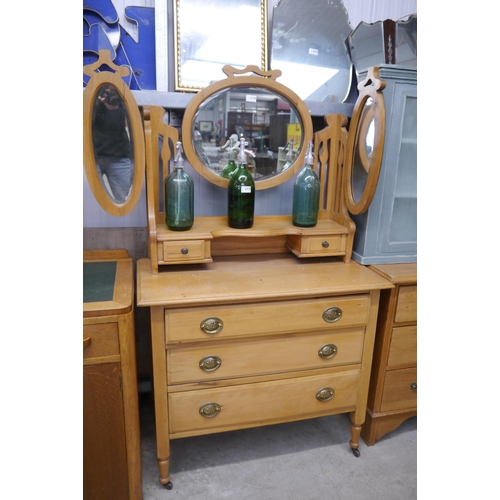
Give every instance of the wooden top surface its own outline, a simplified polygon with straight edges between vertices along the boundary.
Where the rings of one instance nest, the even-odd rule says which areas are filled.
[[[157,274],[152,274],[149,259],[142,259],[137,262],[137,306],[184,306],[211,305],[299,298],[327,296],[336,294],[365,292],[376,289],[393,288],[391,283],[366,267],[354,262],[346,264],[336,258],[312,259],[299,259],[290,254],[274,255],[263,255],[222,257],[209,264],[168,266]]]
[[[133,263],[128,254],[114,251],[101,251],[99,252],[84,252],[83,262],[84,266],[83,318],[91,317],[125,314],[133,310]],[[93,297],[97,301],[92,301]]]
[[[417,263],[401,263],[397,264],[383,264],[371,265],[368,267],[382,276],[394,283],[401,284],[409,284],[417,282]]]

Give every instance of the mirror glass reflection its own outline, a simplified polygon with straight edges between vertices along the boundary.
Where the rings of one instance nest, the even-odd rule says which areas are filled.
[[[114,85],[106,83],[98,89],[93,107],[92,118],[92,139],[97,172],[106,192],[114,203],[121,204],[127,200],[131,191],[134,175],[134,150],[131,123],[124,100]]]
[[[264,29],[265,0],[175,0],[174,23],[176,30],[176,90],[196,91],[222,78],[221,68],[225,63],[239,68],[243,62],[267,69],[266,44],[267,30]]]
[[[359,202],[364,192],[367,182],[375,140],[374,102],[372,98],[368,98],[363,107],[357,128],[352,171],[352,191],[355,202]]]
[[[283,71],[279,82],[290,88],[304,100],[334,102],[341,103],[347,99],[351,87],[352,73],[352,64],[345,41],[352,29],[342,0],[331,0],[311,3],[303,0],[281,0],[272,10],[271,57],[270,68]]]
[[[292,167],[302,147],[303,141],[303,125],[298,112],[294,105],[277,93],[265,88],[245,86],[239,86],[223,90],[211,96],[200,105],[195,115],[192,132],[193,147],[202,164],[216,174],[225,177],[224,170],[230,159],[235,160],[239,150],[240,139],[243,137],[249,144],[244,148],[254,153],[247,155],[247,166],[256,182],[279,174]]]

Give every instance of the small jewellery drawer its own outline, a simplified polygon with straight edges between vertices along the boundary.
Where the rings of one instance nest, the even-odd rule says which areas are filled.
[[[101,323],[99,324],[89,324],[83,326],[83,355],[84,359],[95,358],[116,355],[120,355],[119,342],[117,323]]]
[[[218,338],[230,338],[266,334],[295,333],[307,331],[329,330],[354,326],[364,326],[367,322],[370,302],[369,295],[356,295],[356,296],[276,302],[269,302],[260,304],[204,307],[165,310],[166,342],[180,342]]]
[[[400,287],[398,295],[397,304],[394,321],[398,323],[405,322],[417,322],[417,285],[407,285]]]
[[[194,435],[259,425],[275,423],[336,413],[336,411],[352,411],[357,403],[357,389],[359,377],[359,370],[353,369],[330,374],[304,377],[219,388],[172,393],[168,394],[170,435]]]
[[[390,368],[394,368],[401,365],[417,365],[417,325],[413,325],[409,326],[393,327],[391,338],[390,348],[387,365]]]
[[[361,328],[347,333],[326,333],[317,335],[297,336],[262,341],[233,343],[232,345],[212,345],[190,348],[169,349],[167,353],[168,385],[210,380],[295,371],[357,363],[361,363],[364,335],[364,329]]]
[[[394,410],[413,408],[417,406],[417,368],[415,368],[387,371],[385,381],[381,407],[382,412]]]
[[[302,257],[324,255],[338,255],[345,252],[346,240],[345,235],[308,236],[294,236],[296,235],[287,237],[287,245],[297,256]]]
[[[169,241],[163,243],[163,259],[159,259],[169,263],[177,263],[197,261],[202,261],[208,259],[210,260],[210,242],[206,240],[186,240],[184,241]]]

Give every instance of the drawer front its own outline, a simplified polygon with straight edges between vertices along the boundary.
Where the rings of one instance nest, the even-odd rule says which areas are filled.
[[[352,326],[365,326],[368,316],[370,299],[368,294],[349,297],[289,301],[247,305],[238,305],[222,307],[207,307],[165,310],[166,343],[177,342],[242,337],[252,335],[288,333],[296,333],[304,331],[330,330]]]
[[[306,253],[321,254],[328,254],[328,253],[344,251],[345,249],[345,237],[339,235],[334,236],[320,237],[310,237],[304,238],[306,247]]]
[[[168,395],[170,435],[185,433],[192,435],[273,423],[334,413],[339,410],[352,411],[357,403],[357,390],[359,378],[359,370],[348,370],[329,375],[322,375],[212,389],[173,393]],[[330,388],[333,389],[333,397],[327,401],[320,401],[316,395],[321,391],[320,396],[331,397]]]
[[[394,368],[401,365],[417,365],[417,328],[416,324],[411,326],[403,327],[397,327],[393,328],[387,366],[390,368]]]
[[[203,260],[210,257],[209,242],[202,240],[187,240],[185,241],[172,241],[163,243],[163,260],[166,262],[173,262],[171,261],[180,262],[198,260]]]
[[[357,363],[361,363],[364,335],[364,328],[347,333],[329,333],[317,335],[252,342],[237,343],[233,345],[209,345],[193,348],[169,349],[167,353],[168,383],[173,384],[257,375],[294,371]]]
[[[417,369],[415,368],[387,371],[386,376],[381,406],[381,411],[400,410],[417,407],[417,391],[416,387],[417,377]],[[416,386],[413,388],[412,384]]]
[[[86,359],[104,357],[120,354],[119,343],[118,328],[117,323],[102,323],[100,324],[91,324],[83,326],[83,342],[84,346],[83,351],[83,358]]]
[[[398,323],[403,322],[417,322],[417,285],[408,285],[406,286],[401,286],[399,290],[395,317],[394,321]]]
[[[301,257],[311,257],[321,255],[337,255],[345,253],[346,241],[346,235],[301,236],[291,235],[287,237],[287,247],[292,250],[293,253]]]

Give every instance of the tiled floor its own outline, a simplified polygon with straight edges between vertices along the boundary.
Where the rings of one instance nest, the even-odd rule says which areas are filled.
[[[143,500],[217,500],[221,499],[240,500],[254,499],[265,500],[412,500],[417,498],[417,417],[411,418],[370,448],[361,440],[361,457],[355,458],[349,446],[350,432],[349,416],[345,414],[284,424],[175,440],[171,440],[171,455],[170,476],[174,487],[169,491],[158,482],[156,455],[154,416],[151,397],[141,395],[141,428],[143,483]]]

